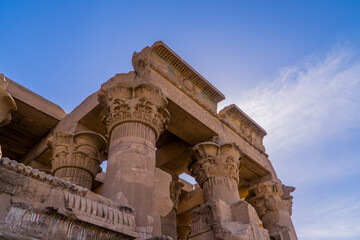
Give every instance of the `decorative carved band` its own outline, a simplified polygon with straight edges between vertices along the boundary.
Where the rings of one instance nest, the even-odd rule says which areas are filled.
[[[245,113],[239,108],[234,104],[228,106],[221,110],[218,114],[219,118],[247,141],[258,149],[260,152],[265,153],[265,148],[263,145],[263,138],[267,135],[266,131]]]
[[[117,231],[118,229],[111,230],[103,226],[99,226],[76,219],[69,218],[57,213],[46,213],[22,208],[14,206],[11,206],[5,220],[5,224],[10,227],[2,227],[2,234],[7,240],[6,236],[11,237],[8,239],[18,239],[25,235],[27,239],[79,239],[79,235],[83,239],[96,239],[119,240],[132,240],[136,238],[136,234],[130,232],[131,236]]]
[[[120,208],[114,205],[109,205],[84,197],[68,192],[64,192],[66,209],[71,209],[74,214],[80,211],[84,214],[94,217],[102,218],[103,219],[114,224],[118,224],[125,227],[130,228],[130,230],[135,231],[135,218],[134,209],[128,206],[121,206]]]
[[[150,126],[154,131],[157,139],[169,121],[170,114],[166,109],[167,101],[165,96],[159,88],[147,83],[141,83],[133,85],[125,82],[119,82],[114,86],[106,87],[102,87],[99,92],[98,95],[99,102],[109,107],[108,110],[103,119],[103,121],[107,128],[109,135],[112,131],[117,125],[127,122],[139,122]]]
[[[102,160],[102,155],[107,145],[106,140],[99,134],[87,131],[85,132],[80,132],[74,135],[63,132],[56,132],[48,141],[49,146],[53,151],[53,157],[51,160],[53,175],[90,189],[93,181],[97,173],[101,171],[100,164]]]
[[[74,184],[57,177],[55,177],[42,171],[37,170],[23,164],[7,158],[1,158],[0,161],[0,167],[7,169],[11,171],[16,172],[25,176],[29,177],[38,181],[46,183],[54,187],[58,188],[75,193],[79,195],[84,196],[89,190],[80,186],[78,186]]]
[[[57,201],[50,201],[45,204],[52,203],[48,206],[63,216],[72,216],[81,221],[82,224],[89,223],[97,225],[115,231],[132,235],[136,235],[135,212],[133,208],[125,205],[121,205],[102,196],[94,193],[87,189],[51,175],[35,169],[7,158],[2,158],[0,161],[0,176],[10,176],[19,178],[19,183],[9,182],[5,182],[4,189],[15,196],[20,193],[23,194],[29,194],[29,202],[34,202],[35,213],[37,213],[38,200],[44,198],[39,195],[35,195],[21,191],[13,191],[18,187],[23,188],[32,185],[32,193],[46,192],[51,196],[57,197]],[[33,181],[38,181],[39,184],[33,183]],[[23,202],[20,206],[24,206]],[[30,206],[26,208],[31,209]]]
[[[211,230],[212,228],[212,224],[214,223],[212,210],[210,206],[201,206],[196,208],[191,211],[191,237],[195,236],[200,234]]]
[[[205,94],[209,96],[210,99],[217,103],[225,99],[224,95],[203,77],[198,73],[175,53],[168,47],[163,43],[159,41],[155,43],[152,47],[154,52],[173,67],[175,69],[179,71],[185,78],[190,80],[193,84],[199,87]]]
[[[154,146],[156,137],[154,132],[153,129],[146,125],[140,122],[125,122],[120,125],[114,130],[112,131],[111,136],[111,142],[121,137],[137,137],[150,141]]]

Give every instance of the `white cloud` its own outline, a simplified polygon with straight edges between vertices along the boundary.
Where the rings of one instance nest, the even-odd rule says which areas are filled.
[[[359,128],[360,116],[360,62],[351,60],[351,54],[344,50],[338,50],[333,52],[320,61],[316,58],[310,58],[299,66],[287,67],[280,70],[280,75],[277,79],[270,83],[263,84],[250,91],[246,91],[241,98],[236,100],[237,104],[247,113],[251,116],[267,130],[268,134],[265,138],[265,143],[268,149],[272,152],[279,150],[293,147],[299,144],[310,144],[336,134],[340,135],[352,128]]]
[[[331,201],[325,200],[317,202],[319,204],[310,203],[307,208],[301,210],[298,219],[301,219],[297,223],[298,228],[297,231],[299,239],[308,240],[320,240],[324,239],[328,240],[331,239],[335,240],[356,239],[360,236],[360,205],[355,197],[340,197],[339,199]]]
[[[293,217],[299,238],[306,240],[321,240],[360,239],[360,205],[358,199],[349,196],[349,190],[333,189],[331,184],[335,182],[349,185],[356,189],[360,189],[358,182],[345,182],[360,172],[360,148],[350,141],[354,139],[360,142],[360,61],[354,58],[350,52],[343,49],[335,49],[323,58],[313,56],[297,66],[287,67],[281,69],[277,78],[273,82],[264,83],[249,91],[244,91],[237,99],[231,99],[266,130],[268,134],[265,138],[264,143],[271,160],[278,174],[285,184],[294,184],[303,196],[295,196],[294,203],[296,205]],[[320,199],[317,195],[317,188],[321,188],[324,193],[332,192],[338,196],[330,199]]]

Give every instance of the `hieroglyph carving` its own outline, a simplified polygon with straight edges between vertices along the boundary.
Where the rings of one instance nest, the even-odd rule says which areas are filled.
[[[63,132],[56,132],[48,141],[49,146],[53,151],[53,158],[51,159],[52,171],[54,176],[67,180],[83,187],[90,189],[93,181],[97,173],[101,172],[100,165],[103,159],[103,153],[107,146],[106,140],[99,134],[88,131],[84,131],[73,135]]]

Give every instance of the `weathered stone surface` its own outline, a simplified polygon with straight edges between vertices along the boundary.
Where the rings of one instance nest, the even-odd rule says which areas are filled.
[[[261,222],[253,208],[247,203],[241,200],[231,205],[219,199],[209,202],[199,207],[192,210],[191,221],[191,231],[190,238],[196,240],[209,240],[213,239],[236,240],[263,240],[270,239],[267,232],[268,231],[260,227]]]
[[[110,136],[110,144],[108,158],[108,168],[105,179],[103,194],[113,200],[117,201],[119,193],[123,193],[137,212],[137,225],[145,228],[150,227],[154,220],[151,220],[153,213],[154,176],[155,172],[155,143],[160,134],[164,129],[169,121],[169,114],[165,107],[168,102],[160,89],[148,83],[134,75],[134,73],[130,73],[126,75],[117,75],[110,81],[103,85],[98,95],[100,103],[104,105],[104,116],[103,120]]]
[[[11,120],[11,112],[16,110],[17,109],[16,104],[14,100],[10,94],[5,89],[8,83],[7,82],[3,74],[0,74],[0,127],[5,125],[9,123]]]
[[[185,184],[179,181],[179,177],[175,176],[173,176],[170,185],[170,197],[172,201],[172,206],[173,206],[170,212],[165,216],[161,217],[161,222],[162,234],[169,236],[174,239],[177,239],[176,217],[179,202],[179,198],[181,193],[182,186],[183,188]],[[155,188],[156,190],[156,186],[155,184]]]
[[[238,189],[240,160],[241,152],[236,145],[229,143],[220,145],[212,142],[204,142],[197,145],[193,148],[196,154],[196,160],[189,164],[190,172],[202,188],[204,193],[204,201],[207,202],[216,199],[222,199],[230,204],[240,200]]]
[[[252,145],[265,154],[265,148],[263,145],[263,137],[267,134],[265,130],[260,126],[245,113],[239,108],[234,104],[226,107],[219,112],[218,116],[222,121],[233,129],[240,135],[245,139]]]
[[[264,227],[268,230],[270,235],[273,239],[280,240],[288,239],[293,240],[297,240],[297,238],[293,224],[292,224],[290,216],[292,212],[292,196],[289,194],[296,189],[295,188],[286,186],[276,182],[271,181],[267,181],[256,184],[249,189],[249,195],[244,199],[254,206],[259,216],[262,220]]]
[[[254,209],[251,205],[241,200],[238,189],[240,158],[242,153],[236,145],[231,143],[219,144],[212,142],[204,142],[194,146],[196,160],[189,164],[189,168],[192,174],[203,190],[204,198],[204,204],[196,208],[191,211],[191,239],[199,240],[212,239],[268,239],[268,232],[260,227],[261,222]]]
[[[136,230],[134,209],[123,204],[127,200],[123,198],[123,202],[115,203],[82,187],[73,184],[69,182],[8,159],[2,158],[0,161],[0,198],[2,210],[6,209],[0,216],[0,225],[2,237],[6,239],[17,239],[21,237],[25,239],[95,239],[95,236],[105,236],[109,239],[135,239],[138,235]],[[85,238],[83,238],[80,232],[86,232]]]
[[[100,90],[92,94],[68,115],[59,107],[9,79],[0,77],[0,110],[0,125],[9,122],[9,112],[14,120],[0,129],[0,143],[6,156],[10,156],[20,162],[45,171],[40,171],[7,159],[1,159],[0,168],[0,239],[158,239],[257,239],[297,239],[291,220],[292,192],[294,188],[282,185],[265,151],[263,139],[267,132],[235,105],[227,106],[217,114],[217,105],[225,96],[160,40],[132,56],[134,71],[124,74],[117,74],[102,85]],[[183,173],[190,173],[199,184],[182,186],[176,177]],[[102,160],[108,160],[107,171],[97,175]],[[240,200],[240,191],[242,199],[247,195],[246,200],[252,205]],[[16,111],[12,103],[17,103]],[[48,174],[52,170],[55,177]]]
[[[89,131],[82,131],[84,132],[79,132],[73,135],[63,132],[56,132],[48,141],[50,147],[53,153],[53,158],[51,159],[52,171],[53,175],[83,187],[90,189],[97,173],[101,172],[100,165],[103,159],[103,154],[107,147],[107,143],[104,137],[97,133]]]

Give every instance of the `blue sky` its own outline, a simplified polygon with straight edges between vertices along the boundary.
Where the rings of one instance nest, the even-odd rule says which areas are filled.
[[[226,95],[226,100],[219,104],[219,109],[234,102],[266,129],[265,145],[275,168],[282,181],[297,188],[294,194],[293,220],[300,240],[351,240],[360,239],[360,53],[360,1],[138,1],[34,1],[0,0],[0,72],[33,91],[61,106],[68,113],[115,73],[132,71],[131,56],[134,51],[138,51],[158,40],[162,40]]]

